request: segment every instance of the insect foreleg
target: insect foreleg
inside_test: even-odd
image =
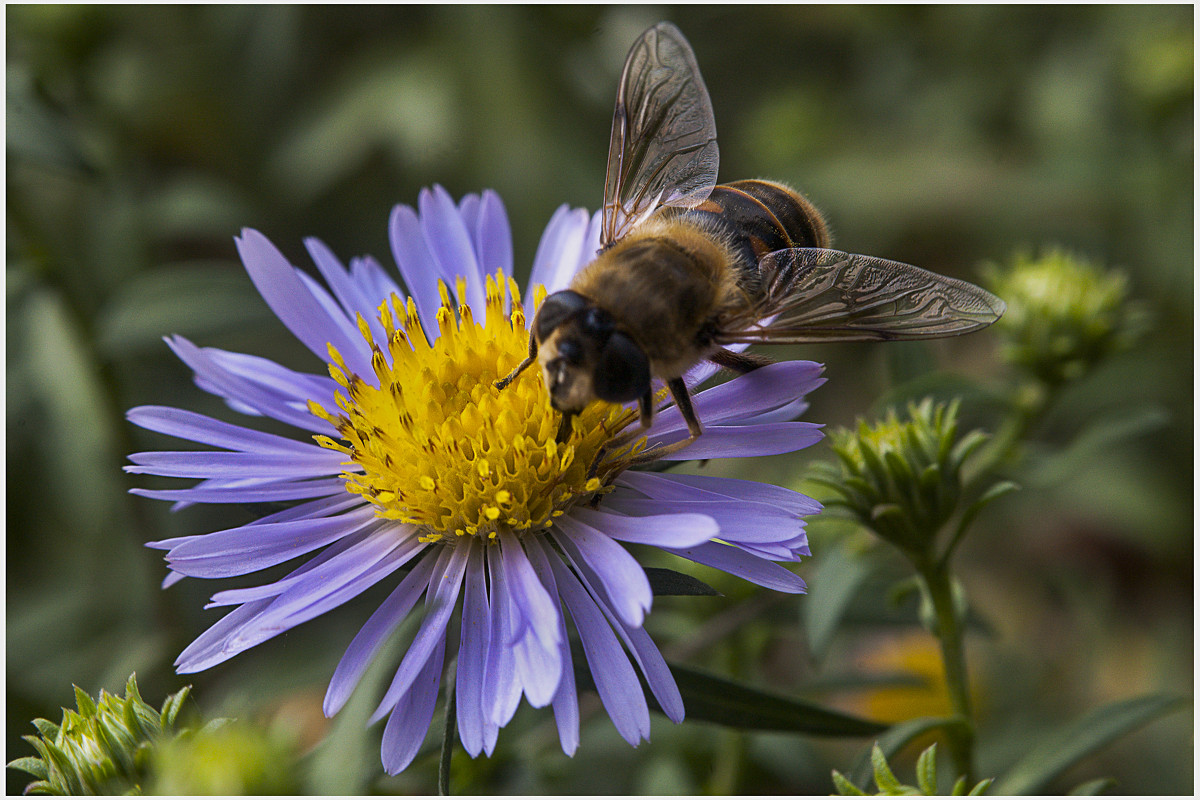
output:
[[[743,374],[747,373],[764,366],[774,363],[769,357],[741,352],[735,352],[721,348],[709,356],[708,360],[724,368]]]
[[[505,377],[499,380],[494,383],[495,388],[499,390],[503,390],[510,384],[527,368],[533,363],[536,358],[538,351],[538,344],[535,335],[531,333],[529,341],[529,349],[528,356],[513,370]]]

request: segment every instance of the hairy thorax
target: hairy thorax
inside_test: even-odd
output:
[[[637,230],[604,252],[577,276],[572,287],[610,313],[618,323],[645,351],[655,375],[664,379],[678,377],[714,349],[707,337],[721,314],[738,296],[737,272],[728,247],[721,238],[692,221],[655,217],[640,225]]]

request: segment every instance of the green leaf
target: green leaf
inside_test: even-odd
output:
[[[807,596],[803,609],[809,647],[814,656],[819,659],[826,653],[834,635],[848,608],[862,586],[872,573],[875,566],[873,562],[862,554],[853,552],[844,545],[831,551],[818,560],[816,569],[810,581],[814,590]]]
[[[145,352],[158,352],[162,345],[162,337],[169,334],[178,334],[194,339],[206,339],[225,331],[251,328],[270,319],[270,311],[254,293],[252,285],[242,272],[234,270],[226,262],[194,262],[178,265],[165,266],[138,276],[124,284],[105,306],[96,323],[98,350],[107,357],[118,359]]]
[[[94,717],[97,713],[97,706],[91,697],[79,687],[73,686],[77,707],[81,715],[88,717]]]
[[[672,570],[663,568],[646,567],[645,570],[653,595],[658,596],[720,596],[721,593],[702,581],[689,575]]]
[[[838,795],[847,796],[867,796],[867,792],[861,789],[852,783],[837,770],[833,770],[832,777]]]
[[[895,725],[879,736],[875,744],[886,758],[891,758],[904,747],[914,740],[932,731],[963,724],[959,718],[941,718],[925,717],[909,720]],[[871,755],[874,750],[868,750],[861,755],[850,772],[850,778],[857,783],[865,784],[870,778],[872,773]]]
[[[967,796],[981,796],[987,793],[989,789],[994,782],[994,778],[988,778],[981,781],[967,793]],[[965,787],[965,775],[962,779]]]
[[[35,727],[47,740],[52,742],[56,740],[60,732],[60,726],[45,719],[41,718],[36,718],[31,722]]]
[[[1012,492],[1020,489],[1019,485],[1010,481],[1000,481],[990,487],[976,500],[967,508],[957,526],[956,531],[946,552],[946,558],[964,536],[968,528],[982,509],[996,499]]]
[[[1187,703],[1182,697],[1154,694],[1120,701],[1095,709],[1046,736],[1002,778],[996,783],[995,792],[1002,795],[1024,795],[1044,791],[1050,782],[1079,760],[1099,750],[1116,739],[1156,718],[1181,708]]]
[[[180,691],[168,696],[163,706],[160,718],[160,724],[163,730],[170,730],[174,725],[179,714],[190,693],[192,686],[184,686]]]
[[[937,795],[936,743],[927,748],[918,756],[916,767],[917,782],[921,792],[927,796]]]
[[[1068,794],[1072,796],[1094,796],[1099,795],[1116,786],[1118,782],[1112,778],[1105,777],[1096,779],[1082,783],[1072,789]]]
[[[753,688],[677,665],[670,666],[682,696],[688,719],[713,723],[746,730],[795,732],[812,735],[857,737],[875,735],[887,729],[884,725],[786,696]]]
[[[15,759],[7,764],[7,768],[21,770],[37,778],[44,780],[48,777],[48,769],[46,763],[41,758],[30,756]]]
[[[1049,488],[1067,480],[1084,468],[1104,458],[1107,452],[1123,441],[1161,429],[1170,421],[1168,411],[1158,407],[1147,407],[1134,411],[1120,411],[1092,422],[1063,450],[1036,464],[1029,474],[1029,485],[1039,488]]]
[[[888,764],[887,760],[877,743],[872,747],[870,756],[875,782],[879,792],[890,795],[897,795],[903,793],[905,789],[904,785],[898,780]]]

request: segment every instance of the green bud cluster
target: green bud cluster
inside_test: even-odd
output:
[[[875,744],[872,750],[871,759],[875,781],[878,791],[874,796],[939,796],[936,763],[936,744],[932,745],[919,755],[916,766],[917,786],[902,784],[895,775],[879,745]],[[959,778],[949,793],[953,796],[978,796],[984,794],[992,783],[991,779],[983,780],[971,788],[965,778]],[[869,796],[867,792],[858,787],[835,769],[832,777],[839,796]]]
[[[1052,250],[1037,258],[1019,254],[1007,268],[991,267],[990,288],[1005,299],[1008,306],[1006,314],[995,325],[1002,338],[1001,356],[1007,362],[1030,374],[1050,388],[1082,377],[1103,357],[1127,347],[1144,326],[1145,318],[1138,306],[1126,302],[1129,289],[1127,275],[1118,271],[1104,271],[1089,262],[1060,250]]]
[[[836,493],[826,504],[844,508],[861,523],[917,560],[929,554],[938,531],[956,512],[962,492],[962,464],[987,437],[977,430],[959,440],[957,434],[957,403],[936,405],[928,398],[919,404],[910,404],[907,419],[902,420],[890,410],[884,420],[872,426],[861,420],[856,429],[837,429],[830,434],[830,444],[841,465],[817,464],[812,479]]]
[[[160,711],[144,702],[138,691],[135,674],[127,680],[124,698],[102,691],[96,701],[78,687],[74,688],[78,710],[64,709],[63,721],[57,725],[45,719],[33,720],[41,736],[23,736],[41,756],[20,758],[8,763],[9,767],[29,773],[38,779],[26,786],[26,794],[80,795],[85,794],[137,794],[142,792],[152,748],[159,742],[174,735],[177,717],[190,691],[190,686],[168,697]]]

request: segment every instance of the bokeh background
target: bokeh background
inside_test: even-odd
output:
[[[142,543],[246,521],[249,510],[195,508],[179,513],[126,493],[136,482],[120,471],[127,452],[177,446],[127,425],[122,412],[137,404],[180,405],[232,419],[236,416],[197,388],[160,339],[169,332],[313,371],[320,369],[271,315],[237,262],[232,238],[244,225],[262,230],[298,264],[307,264],[301,238],[316,235],[343,257],[370,252],[390,264],[385,225],[390,207],[436,181],[456,196],[490,187],[501,193],[513,224],[518,272],[531,261],[540,230],[558,204],[598,205],[615,87],[627,46],[651,22],[673,19],[691,40],[711,94],[720,135],[722,178],[771,177],[803,189],[829,217],[838,245],[978,281],[981,266],[1056,245],[1127,274],[1153,325],[1133,350],[1114,356],[1056,400],[1029,443],[1041,466],[986,513],[959,556],[962,580],[985,627],[969,642],[981,713],[980,775],[1002,769],[1039,733],[1108,701],[1156,690],[1191,694],[1193,670],[1193,10],[1190,6],[952,7],[690,7],[7,7],[6,598],[6,760],[29,754],[30,720],[73,704],[71,686],[118,691],[134,670],[150,703],[190,681],[204,715],[237,716],[290,730],[313,772],[308,787],[335,793],[433,791],[432,763],[380,781],[378,736],[353,709],[327,723],[319,702],[336,660],[379,597],[373,594],[199,676],[174,676],[173,657],[220,614],[201,610],[218,585],[191,581],[161,592],[163,565]],[[910,608],[884,609],[886,584],[867,591],[827,647],[816,653],[804,625],[804,597],[779,597],[709,575],[724,598],[660,598],[648,625],[670,657],[741,681],[893,720],[940,710],[937,691],[864,689],[871,676],[928,671],[936,662]],[[845,768],[867,741],[831,742],[655,720],[651,745],[628,749],[602,714],[590,717],[576,758],[563,757],[544,715],[523,708],[490,760],[455,762],[457,790],[489,792],[829,793],[829,768]],[[838,345],[791,353],[825,362],[829,382],[813,396],[807,419],[841,426],[922,391],[979,396],[1006,380],[992,333],[928,345]],[[1192,784],[1193,730],[1191,710],[1156,721],[1069,772],[1060,787],[1111,774],[1129,794],[1188,793]],[[823,444],[797,456],[758,461],[738,474],[799,487],[807,462],[830,454]],[[798,568],[818,593],[822,543],[838,535],[835,522],[813,524],[814,557]],[[964,425],[993,424],[987,400],[967,401]],[[1105,435],[1086,435],[1095,419],[1112,420]],[[9,774],[10,794],[28,778]]]

